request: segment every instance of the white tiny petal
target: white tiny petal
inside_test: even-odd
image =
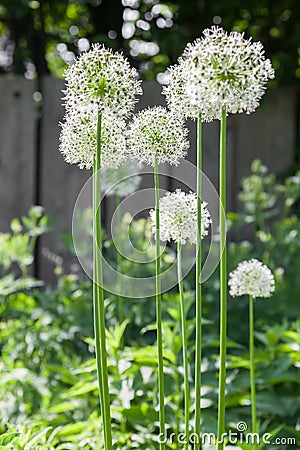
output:
[[[67,115],[64,123],[61,124],[60,144],[59,149],[66,161],[71,164],[78,164],[79,167],[88,169],[93,166],[97,148],[97,115],[92,112],[89,108],[80,108]],[[116,168],[126,160],[127,156],[126,137],[126,124],[124,120],[117,117],[109,111],[105,111],[102,116],[101,147],[101,167],[107,167]]]
[[[184,126],[182,120],[177,117],[165,108],[159,106],[157,107],[149,108],[138,113],[134,118],[128,129],[128,147],[130,155],[139,162],[154,166],[155,164],[155,158],[157,154],[159,164],[166,162],[172,165],[178,165],[181,158],[185,156],[190,144],[187,139],[188,131]]]
[[[160,237],[162,241],[168,241],[172,240],[177,243],[184,244],[187,242],[194,244],[197,242],[197,197],[195,193],[191,192],[187,194],[178,189],[174,192],[167,192],[164,197],[160,199],[159,205],[160,217]],[[208,234],[208,229],[211,223],[210,215],[205,202],[202,202],[201,207],[201,240]],[[150,210],[150,216],[154,235],[156,231],[156,223],[155,210]]]
[[[259,102],[265,91],[267,80],[274,78],[274,71],[269,60],[265,58],[262,43],[244,39],[243,34],[235,32],[227,33],[222,28],[214,26],[209,29],[204,30],[202,38],[188,44],[185,49],[183,55],[178,64],[170,69],[170,76],[169,85],[163,90],[169,107],[186,118],[197,118],[200,113],[203,121],[210,121],[214,119],[220,119],[223,108],[227,113],[251,113],[259,106]]]
[[[230,295],[233,296],[249,295],[254,298],[261,297],[270,297],[275,289],[275,283],[273,274],[268,267],[256,259],[252,259],[250,260],[241,262],[234,271],[230,273],[228,284],[230,288]]]
[[[94,44],[90,50],[81,54],[75,62],[69,66],[65,75],[67,87],[65,93],[65,105],[67,112],[81,106],[93,104],[100,113],[108,109],[121,117],[125,117],[132,113],[136,102],[136,95],[141,95],[142,92],[136,69],[131,67],[128,61],[120,53],[114,53],[110,50],[99,44]]]

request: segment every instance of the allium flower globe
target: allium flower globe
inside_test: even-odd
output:
[[[80,55],[76,61],[67,69],[65,78],[67,85],[65,100],[65,106],[68,112],[76,107],[89,104],[96,105],[99,112],[103,112],[109,110],[113,112],[117,115],[127,117],[132,111],[136,102],[136,95],[141,95],[142,92],[136,69],[131,67],[128,61],[120,53],[115,53],[99,44],[94,44],[90,50]]]
[[[230,288],[230,296],[237,296],[248,295],[254,298],[261,297],[270,297],[275,289],[275,284],[274,277],[269,268],[257,259],[253,259],[241,262],[234,271],[230,273],[228,284]]]
[[[203,31],[203,37],[187,45],[182,58],[185,65],[186,84],[185,89],[192,104],[205,111],[206,119],[220,118],[223,109],[228,113],[252,112],[259,106],[259,102],[265,91],[267,80],[274,78],[274,70],[269,59],[265,58],[262,43],[245,39],[243,33],[233,32],[228,33],[221,28],[214,26]]]
[[[187,138],[188,131],[184,126],[182,120],[165,108],[159,106],[144,110],[138,113],[134,118],[128,129],[128,146],[130,155],[139,162],[154,166],[156,157],[159,164],[167,162],[172,165],[178,165],[181,158],[185,156],[189,146]]]
[[[78,164],[79,168],[84,168],[89,169],[93,166],[97,148],[97,115],[90,112],[89,109],[85,110],[80,110],[75,114],[67,115],[65,122],[61,124],[60,144],[59,149],[67,163],[74,164]],[[116,168],[125,161],[127,157],[127,153],[125,133],[126,125],[125,121],[117,117],[110,112],[106,112],[103,116],[102,120],[101,143],[101,167],[107,167]]]
[[[187,194],[178,189],[174,193],[168,192],[160,200],[159,208],[160,210],[160,237],[162,241],[168,241],[172,240],[177,243],[184,244],[188,243],[195,244],[197,241],[197,197],[195,193],[191,192]],[[207,203],[202,202],[201,207],[201,240],[208,234],[208,229],[211,223],[211,220],[209,212],[207,208]],[[155,234],[156,228],[155,211],[151,209],[150,215],[153,233]]]
[[[135,192],[138,188],[141,182],[142,178],[139,174],[141,166],[132,161],[133,160],[128,160],[118,168],[114,169],[106,167],[101,170],[101,191],[105,193],[108,196],[117,195],[121,197],[126,197],[131,194]]]
[[[199,116],[199,112],[203,115],[203,120],[208,120],[208,116],[204,112],[204,104],[197,105],[191,101],[191,99],[187,92],[186,86],[186,82],[189,76],[189,61],[179,58],[179,64],[169,67],[169,75],[168,84],[163,87],[162,93],[165,95],[167,104],[171,111],[178,115],[183,117],[186,119],[190,118],[195,119]]]

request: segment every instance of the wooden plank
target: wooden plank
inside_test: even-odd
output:
[[[269,91],[261,106],[256,113],[249,116],[243,115],[231,116],[228,121],[228,209],[236,209],[236,194],[242,177],[250,171],[251,162],[255,157],[259,157],[275,171],[281,170],[288,167],[293,161],[295,137],[295,99],[293,89]],[[40,274],[44,279],[52,279],[53,264],[46,255],[52,254],[64,255],[64,248],[59,239],[59,234],[71,232],[71,222],[74,204],[81,188],[91,173],[65,163],[58,151],[58,146],[60,129],[58,124],[63,118],[64,110],[61,104],[61,91],[64,85],[63,81],[46,77],[43,81],[44,105],[44,112],[42,121],[40,191],[41,202],[45,209],[47,214],[61,219],[54,232],[43,238],[41,243]],[[218,189],[218,166],[219,124],[215,122],[211,124],[205,124],[203,132],[204,162],[203,167],[206,174]],[[138,105],[137,109],[143,109],[149,105],[164,104],[164,99],[161,95],[161,88],[158,84],[151,82],[144,82],[144,95]],[[171,182],[162,176],[161,187],[165,189],[174,189],[179,185],[176,181],[177,171],[186,170],[179,166],[178,168],[168,168],[168,173],[175,178]],[[196,150],[196,140],[195,123],[188,123],[190,129],[191,149],[189,153],[188,160],[195,162]],[[105,213],[106,225],[109,225],[114,209],[114,199],[108,198],[105,204]],[[142,187],[152,186],[152,176],[147,176],[143,182]]]
[[[232,175],[230,181],[232,204],[233,209],[237,210],[238,204],[236,195],[240,188],[241,181],[244,176],[248,176],[251,172],[251,164],[254,159],[260,159],[269,169],[272,173],[283,173],[293,165],[295,156],[296,138],[296,109],[297,105],[296,94],[296,89],[286,87],[267,91],[259,107],[256,112],[249,115],[243,114],[239,114],[231,117],[231,122],[234,136],[233,151],[230,162],[232,169]]]
[[[22,75],[10,77],[4,75],[0,77],[0,96],[1,100],[0,117],[0,225],[1,231],[8,230],[11,219],[26,213],[34,201],[35,182],[34,178],[35,170],[35,103],[33,98],[33,94],[36,88],[36,83],[33,81],[27,81]]]
[[[58,218],[59,222],[55,230],[41,240],[40,273],[41,277],[48,280],[52,279],[53,265],[48,256],[52,254],[64,255],[64,248],[58,237],[63,233],[70,233],[73,209],[78,193],[91,173],[65,163],[58,150],[60,128],[58,124],[63,118],[64,110],[61,104],[61,91],[64,85],[63,81],[47,77],[43,79],[42,86],[44,107],[41,128],[40,151],[41,158],[40,179],[35,180],[37,134],[36,117],[36,109],[33,95],[36,89],[36,82],[26,80],[21,76],[0,76],[0,96],[1,100],[0,119],[1,150],[0,155],[0,230],[7,230],[11,219],[26,213],[29,208],[35,201],[35,190],[38,182],[40,202],[48,215]],[[268,91],[257,111],[252,115],[239,114],[228,118],[228,209],[237,209],[237,194],[242,176],[249,175],[251,163],[254,158],[259,158],[275,173],[287,170],[294,162],[296,139],[296,97],[294,88],[282,88]],[[218,187],[218,165],[219,123],[205,124],[203,129],[204,171],[216,187]],[[137,106],[138,110],[159,104],[164,105],[164,99],[161,93],[161,86],[154,82],[143,82],[144,94]],[[168,168],[169,175],[174,176],[173,181],[162,176],[161,185],[163,189],[174,189],[179,185],[176,181],[178,171],[187,169],[179,168]],[[188,157],[188,161],[195,162],[196,156],[196,134],[195,123],[189,122],[191,146]],[[105,217],[108,226],[114,208],[113,199],[107,199]],[[152,187],[152,175],[145,177],[142,187]]]
[[[53,273],[54,263],[51,259],[51,255],[65,255],[65,248],[62,242],[59,238],[60,234],[71,233],[71,224],[74,205],[78,194],[91,173],[91,171],[81,170],[75,165],[67,164],[58,150],[60,129],[59,124],[63,119],[64,111],[61,98],[64,85],[64,81],[46,76],[43,80],[42,86],[44,105],[41,129],[41,161],[40,184],[40,193],[41,203],[44,207],[47,214],[60,220],[54,230],[41,239],[40,248],[40,261],[39,274],[42,279],[53,281],[54,279]]]

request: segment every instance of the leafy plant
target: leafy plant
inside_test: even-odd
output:
[[[99,415],[93,340],[91,287],[89,279],[73,274],[58,274],[57,286],[47,286],[28,289],[20,287],[26,276],[20,278],[21,270],[17,265],[14,276],[3,271],[5,277],[12,276],[18,287],[0,296],[1,321],[0,326],[0,393],[1,403],[0,448],[25,449],[94,449],[103,448]],[[300,221],[295,213],[299,199],[299,174],[280,182],[259,162],[254,162],[252,174],[243,181],[241,195],[241,212],[227,215],[235,241],[229,243],[230,271],[242,260],[253,257],[263,259],[271,268],[280,267],[276,272],[276,292],[272,299],[260,300],[255,306],[255,363],[257,374],[257,402],[261,433],[270,433],[274,437],[299,439],[297,428],[300,391],[298,371],[299,367],[300,325],[298,316]],[[111,391],[114,445],[117,450],[135,449],[150,450],[157,448],[158,418],[156,399],[156,346],[154,328],[155,313],[153,299],[124,299],[126,321],[120,324],[116,319],[116,296],[106,292],[108,364]],[[236,299],[229,299],[228,338],[226,428],[234,431],[239,421],[250,423],[250,395],[248,342],[248,326],[245,317],[247,303]],[[178,293],[176,288],[163,295],[164,362],[166,370],[166,418],[168,433],[182,431],[184,420],[182,390],[183,377]],[[213,275],[204,286],[202,383],[202,432],[215,433],[217,425],[216,419],[218,384],[218,275]],[[193,386],[194,360],[193,356],[195,325],[194,318],[195,294],[192,289],[194,273],[184,280],[187,320],[188,345],[190,350],[190,385]],[[145,238],[149,233],[149,223],[144,218],[131,222],[130,233],[133,246],[141,249],[148,247]],[[153,263],[131,266],[129,261],[123,260],[123,271],[138,275],[154,273]],[[105,240],[106,257],[115,265],[113,243],[106,235]],[[295,445],[290,444],[270,445],[265,448],[276,449],[294,449]],[[171,264],[174,253],[171,248],[164,264]],[[166,448],[181,449],[181,445],[175,442]],[[30,232],[22,222],[22,234]],[[247,224],[243,229],[240,225],[246,216]],[[124,336],[124,346],[119,345]],[[241,448],[250,448],[240,443]],[[280,207],[286,205],[282,213]],[[15,259],[22,260],[20,254]]]
[[[29,269],[34,261],[34,254],[37,238],[41,235],[48,232],[52,228],[51,221],[48,217],[43,214],[43,209],[39,206],[32,206],[29,211],[28,216],[23,216],[21,220],[16,218],[11,221],[11,233],[0,233],[0,269],[2,266],[2,278],[0,282],[0,295],[7,295],[16,291],[24,289],[29,289],[43,284],[29,275]],[[18,273],[22,278],[17,278]]]

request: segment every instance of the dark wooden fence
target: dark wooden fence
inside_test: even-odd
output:
[[[22,76],[9,77],[4,76],[0,78],[0,96],[1,100],[0,121],[1,148],[0,153],[0,231],[7,231],[12,218],[26,213],[32,204],[41,204],[47,214],[59,219],[56,229],[43,238],[39,246],[38,273],[43,279],[49,279],[53,266],[47,255],[51,253],[62,255],[64,247],[59,238],[60,233],[71,233],[71,221],[74,204],[79,191],[90,175],[90,171],[83,171],[74,166],[66,164],[58,151],[59,123],[63,118],[64,111],[61,105],[61,91],[63,87],[63,81],[49,77],[44,78],[38,82],[25,80]],[[229,177],[228,198],[229,208],[235,210],[237,206],[236,194],[242,177],[249,174],[251,162],[254,158],[260,158],[273,172],[279,172],[287,169],[295,162],[297,138],[297,104],[296,91],[292,88],[283,88],[269,91],[265,96],[260,107],[255,114],[230,116],[228,123],[228,173]],[[204,126],[204,171],[216,187],[218,176],[218,123],[212,123]],[[157,104],[164,104],[164,100],[160,93],[162,87],[152,82],[144,82],[144,94],[139,104],[139,109]],[[188,157],[192,162],[195,158],[195,124],[190,123],[191,152]],[[170,169],[170,175],[175,174],[178,169]],[[111,204],[107,203],[108,218]],[[38,103],[41,96],[43,104]]]

